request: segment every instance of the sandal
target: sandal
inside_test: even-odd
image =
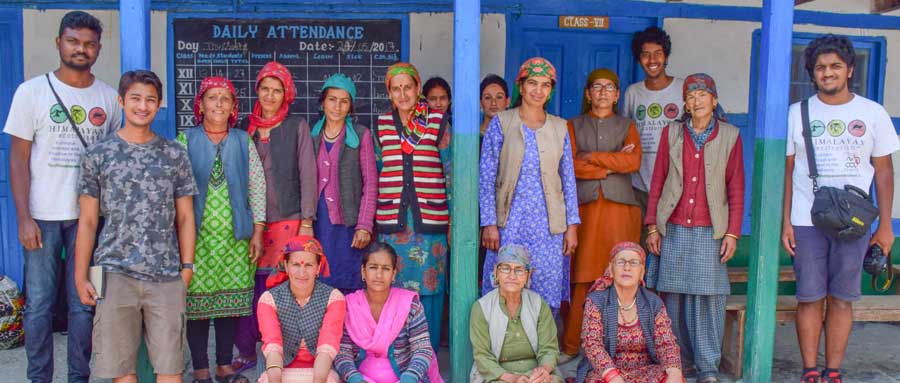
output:
[[[204,379],[194,379],[193,378],[192,383],[213,383],[213,379],[211,378],[206,378]]]
[[[234,370],[236,375],[242,372],[256,367],[258,360],[254,359],[250,359],[246,357],[242,356],[234,357],[231,365]]]
[[[230,374],[223,377],[216,374],[215,379],[217,383],[251,383],[249,379],[242,375],[236,373],[234,374]]]

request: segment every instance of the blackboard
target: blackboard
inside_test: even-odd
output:
[[[377,115],[391,109],[384,85],[386,68],[401,59],[401,19],[363,20],[275,19],[233,19],[179,18],[173,20],[173,31],[176,126],[179,131],[194,126],[193,107],[195,93],[202,79],[208,76],[225,76],[233,82],[238,92],[240,118],[251,112],[256,99],[255,88],[256,75],[265,64],[273,59],[283,64],[291,71],[297,90],[297,96],[290,109],[290,114],[305,117],[311,125],[319,119],[319,89],[326,78],[335,73],[343,73],[352,78],[357,88],[357,97],[353,105],[356,120],[372,128],[377,121]]]

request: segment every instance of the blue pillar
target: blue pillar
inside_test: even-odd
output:
[[[144,69],[149,70],[151,66],[150,54],[151,50],[150,39],[150,0],[121,0],[119,5],[120,19],[121,63],[121,69],[123,73],[130,70]]]
[[[450,289],[451,293],[450,322],[451,378],[451,382],[468,382],[473,359],[468,328],[470,308],[477,297],[477,277],[479,230],[478,205],[478,172],[480,115],[479,111],[480,53],[480,0],[454,0],[453,111],[454,120],[451,148],[453,200],[452,204],[451,273]]]
[[[780,241],[780,225],[776,224],[782,220],[781,202],[783,197],[783,186],[791,64],[793,13],[794,2],[783,0],[764,0],[762,11],[762,35],[760,69],[757,79],[758,93],[756,116],[754,159],[755,163],[752,186],[752,239],[750,252],[748,298],[748,316],[745,341],[745,358],[743,368],[744,382],[767,382],[771,380],[779,267]]]

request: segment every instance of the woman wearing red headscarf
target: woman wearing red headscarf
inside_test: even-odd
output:
[[[216,329],[216,379],[231,382],[250,382],[245,378],[236,374],[232,367],[232,353],[238,317],[252,315],[255,261],[262,251],[262,223],[265,219],[265,181],[261,162],[254,146],[245,131],[229,129],[236,122],[238,110],[235,89],[230,81],[220,77],[207,77],[202,82],[194,104],[195,118],[199,125],[178,134],[176,140],[186,147],[191,162],[192,172],[200,191],[195,198],[194,211],[197,230],[196,254],[193,279],[187,291],[187,337],[191,352],[195,381],[210,381],[208,346],[210,321],[214,320]]]
[[[346,304],[343,294],[338,290],[318,280],[318,275],[330,275],[327,259],[319,242],[310,236],[300,235],[288,240],[284,248],[279,271],[266,280],[267,291],[260,297],[257,314],[263,343],[262,350],[266,362],[265,372],[259,377],[259,382],[285,383],[340,382],[339,376],[330,368],[340,346],[346,311]]]
[[[263,251],[257,262],[255,299],[264,291],[263,281],[279,261],[286,241],[299,234],[313,236],[313,220],[316,215],[317,201],[317,177],[316,160],[309,125],[303,118],[288,115],[290,106],[296,96],[296,90],[290,71],[282,64],[273,61],[266,64],[257,76],[256,85],[257,100],[251,113],[239,123],[238,128],[246,130],[255,144],[263,165],[266,182],[266,226],[263,236]],[[235,359],[234,365],[239,371],[256,366],[256,343],[259,339],[258,327],[253,315],[241,321],[236,342],[240,356]]]

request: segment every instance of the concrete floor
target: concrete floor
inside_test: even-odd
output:
[[[900,383],[900,323],[856,323],[848,347],[844,369],[845,383]],[[793,324],[776,327],[773,369],[773,382],[799,382],[800,361]],[[27,364],[24,347],[11,350],[0,351],[0,382],[26,382],[26,370]],[[65,346],[65,336],[61,334],[54,334],[55,373],[53,383],[65,382],[66,363]],[[449,354],[444,350],[438,354],[443,372],[449,371]],[[564,373],[574,370],[575,362],[563,366]],[[189,355],[185,352],[186,371],[190,370]],[[245,375],[254,380],[259,376],[255,371]],[[724,376],[723,383],[741,382]],[[189,371],[185,376],[185,382],[191,382]],[[95,379],[94,382],[108,382],[108,380]],[[209,352],[214,356],[214,350],[211,345]],[[819,360],[823,363],[823,356],[820,351]]]

